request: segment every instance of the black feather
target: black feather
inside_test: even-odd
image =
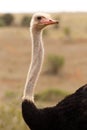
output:
[[[25,121],[30,128],[32,130],[81,130],[87,130],[87,85],[85,85],[83,86],[77,90],[74,94],[70,95],[64,99],[55,106],[41,109],[38,109],[35,104],[30,101],[26,100],[25,99],[22,103],[22,111],[23,117]]]

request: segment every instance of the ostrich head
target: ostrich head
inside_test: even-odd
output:
[[[41,13],[37,13],[33,15],[30,26],[32,29],[39,31],[48,25],[52,24],[56,24],[60,23],[56,20],[53,20],[50,16],[49,14]]]
[[[33,15],[30,25],[30,31],[32,42],[32,60],[29,72],[27,78],[24,91],[23,99],[25,98],[30,100],[33,101],[33,97],[34,87],[39,75],[41,68],[43,60],[44,54],[44,50],[42,40],[42,35],[41,30],[48,25],[53,24],[57,24],[58,22],[58,21],[51,19],[50,15],[42,13],[37,13]]]

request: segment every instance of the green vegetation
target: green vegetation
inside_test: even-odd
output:
[[[28,130],[28,129],[22,118],[21,111],[21,100],[18,99],[20,98],[17,98],[18,93],[14,92],[15,93],[8,91],[5,94],[4,99],[3,99],[5,103],[2,103],[1,107],[0,105],[0,130],[20,130],[18,129],[23,130]],[[60,90],[52,89],[50,90],[46,90],[46,91],[39,94],[36,94],[35,96],[35,100],[38,101],[39,104],[47,101],[47,102],[51,103],[49,102],[55,101],[59,101],[67,95],[68,94]]]
[[[0,17],[0,27],[6,26],[5,25],[5,24],[4,20]]]
[[[14,102],[9,103],[11,104],[5,104],[1,106],[0,107],[0,130],[20,130],[18,129],[25,130],[26,128],[26,127],[22,119],[21,110],[19,105]]]
[[[59,73],[64,65],[65,61],[64,62],[64,57],[55,55],[49,55],[48,58],[48,69],[49,73],[54,74],[59,74]]]
[[[21,25],[22,26],[27,27],[31,26],[30,25],[31,16],[25,16],[22,18]]]
[[[46,101],[44,102],[48,101],[49,102],[54,101],[58,101],[63,98],[67,95],[67,93],[60,90],[54,89],[49,89],[39,94],[37,94],[35,95],[35,99],[39,101]]]
[[[85,57],[87,54],[87,35],[86,31],[87,23],[87,14],[85,13],[61,13],[60,29],[59,29],[57,33],[57,29],[55,30],[53,24],[50,29],[46,29],[48,37],[43,37],[45,48],[45,52],[46,50],[45,57],[45,58],[48,63],[48,57],[47,59],[48,54],[58,55],[61,53],[67,59],[64,59],[64,64],[60,69],[58,73],[61,72],[62,67],[64,67],[66,61],[66,64],[63,77],[59,78],[59,76],[57,75],[43,75],[43,72],[45,68],[43,65],[43,68],[42,73],[40,77],[39,83],[37,86],[37,91],[40,92],[35,95],[35,99],[37,106],[43,107],[52,105],[61,100],[65,96],[69,93],[70,93],[74,92],[77,88],[77,81],[79,87],[82,83],[86,81],[87,73],[87,60]],[[31,43],[30,36],[28,30],[28,28],[22,28],[21,24],[21,20],[24,16],[24,14],[17,14],[13,14],[16,26],[12,27],[15,24],[12,24],[7,27],[2,19],[2,15],[0,15],[0,51],[0,64],[1,68],[0,73],[0,90],[1,88],[0,95],[0,130],[29,130],[26,126],[22,118],[21,111],[21,97],[25,80],[28,68],[28,64],[30,64],[31,52]],[[71,44],[63,44],[63,39],[65,43],[71,43],[66,40],[69,37],[65,34],[64,30],[67,26],[70,30],[70,35],[72,39],[73,37],[73,43],[75,44],[69,45]],[[49,65],[47,63],[47,70],[52,72],[48,73],[53,74]],[[65,91],[65,89],[68,93],[61,91],[61,89]],[[56,91],[57,85],[59,90],[57,90]],[[43,91],[41,90],[47,90],[45,91],[41,92]]]
[[[70,27],[67,26],[63,28],[63,31],[65,35],[65,40],[70,42],[71,40],[71,31]]]
[[[12,99],[16,97],[16,93],[15,93],[12,91],[7,91],[5,94],[5,98],[8,99]]]
[[[18,100],[21,98],[18,98],[18,93],[10,91],[9,91],[5,92],[5,93],[2,104],[0,106],[0,130],[8,130],[6,129],[11,130],[20,130],[18,129],[24,130],[26,129],[27,130],[27,128],[22,118],[21,111],[21,100]]]
[[[13,23],[14,19],[13,15],[11,14],[5,14],[1,17],[6,26],[9,26]]]

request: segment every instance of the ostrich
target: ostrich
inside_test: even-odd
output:
[[[27,77],[27,79],[25,84],[25,88],[23,93],[22,108],[22,112],[23,118],[26,123],[31,130],[81,130],[87,130],[87,85],[85,85],[80,88],[74,93],[66,97],[60,102],[56,105],[52,107],[42,108],[37,108],[37,107],[34,102],[34,88],[37,80],[40,73],[41,68],[43,60],[44,54],[44,52],[42,40],[42,29],[48,25],[54,24],[58,24],[59,22],[51,19],[50,15],[42,13],[37,13],[33,15],[30,26],[30,30],[32,41],[32,58],[30,68]]]

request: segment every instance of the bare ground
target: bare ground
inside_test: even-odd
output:
[[[45,49],[45,61],[43,67],[43,69],[36,87],[36,93],[43,91],[49,88],[49,89],[54,88],[60,89],[66,91],[70,93],[75,91],[78,88],[87,82],[87,40],[81,41],[79,43],[79,39],[74,39],[73,43],[65,43],[58,37],[51,37],[51,34],[48,38],[44,36],[44,40],[45,44],[44,43]],[[2,97],[6,91],[18,91],[21,93],[23,89],[27,73],[30,62],[31,52],[31,47],[30,38],[29,34],[28,29],[20,28],[4,28],[0,29],[0,96]],[[56,75],[58,76],[44,74],[45,68],[46,70],[46,65],[45,63],[48,55],[52,53],[52,54],[61,55],[65,58],[65,65],[62,71],[62,72],[61,76]]]

